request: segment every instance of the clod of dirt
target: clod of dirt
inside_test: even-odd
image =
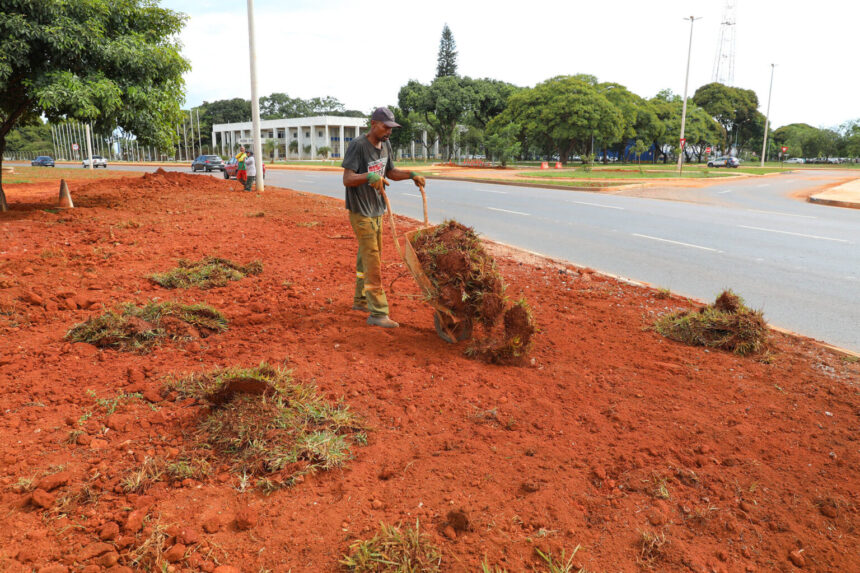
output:
[[[725,291],[719,295],[714,304],[695,311],[683,311],[664,316],[655,323],[655,331],[668,338],[691,345],[722,349],[741,355],[760,354],[767,351],[767,324],[761,311],[754,311],[745,306],[742,298],[731,291]]]
[[[251,529],[256,526],[259,519],[259,515],[256,509],[250,506],[242,507],[236,514],[235,519],[236,528],[241,531],[246,531]]]
[[[465,511],[461,509],[458,510],[453,510],[448,512],[447,516],[447,523],[458,532],[470,531],[470,521]]]

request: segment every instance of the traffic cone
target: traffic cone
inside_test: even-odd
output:
[[[548,162],[542,162],[540,168],[543,169],[548,169]]]
[[[73,202],[67,185],[64,179],[62,179],[60,187],[59,196],[58,206],[61,208],[74,208]]]
[[[560,162],[556,162],[555,165],[555,169],[562,169],[562,163]]]

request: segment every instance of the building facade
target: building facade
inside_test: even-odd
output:
[[[313,160],[323,158],[317,151],[325,146],[330,149],[329,158],[342,158],[349,143],[367,129],[368,118],[363,118],[332,116],[317,116],[313,117],[260,120],[261,135],[264,144],[269,141],[274,142],[274,160],[285,159]],[[249,146],[253,143],[252,121],[236,123],[213,124],[212,129],[213,150],[220,151],[221,156],[228,157],[234,154],[240,145]],[[432,147],[432,154],[419,142],[412,142],[411,149],[399,151],[398,155],[411,157],[422,156],[426,158],[438,156],[438,141]],[[422,139],[427,142],[427,133],[423,132]]]

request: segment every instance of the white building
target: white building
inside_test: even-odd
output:
[[[327,147],[331,149],[330,158],[343,158],[347,144],[363,132],[368,124],[368,118],[362,117],[317,116],[313,117],[260,120],[261,136],[264,142],[270,140],[276,142],[274,157],[276,161],[283,152],[286,159],[318,159],[318,148]],[[212,138],[213,150],[219,150],[222,156],[228,157],[236,151],[239,145],[249,146],[253,143],[252,121],[238,123],[212,124]],[[418,155],[428,156],[427,149],[418,142]],[[293,140],[297,142],[297,151],[290,151],[290,144]],[[438,141],[433,148],[433,157],[438,156]],[[413,141],[410,156],[415,157],[416,145]],[[426,142],[426,132],[421,135]]]

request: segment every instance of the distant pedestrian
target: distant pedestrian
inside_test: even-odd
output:
[[[246,152],[244,146],[240,146],[239,152],[236,156],[237,162],[237,180],[241,182],[244,186],[247,177],[246,164],[247,153]]]
[[[256,164],[253,152],[248,152],[245,160],[246,172],[247,173],[244,185],[244,191],[250,192],[255,183],[256,175]]]

